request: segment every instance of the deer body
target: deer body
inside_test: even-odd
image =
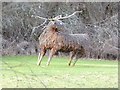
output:
[[[38,65],[40,65],[43,55],[44,56],[47,49],[50,49],[50,53],[47,64],[48,66],[50,63],[50,61],[53,55],[59,51],[64,52],[72,52],[70,58],[70,60],[69,65],[70,65],[73,58],[75,56],[79,53],[82,54],[84,53],[84,49],[80,42],[79,43],[80,39],[79,41],[80,38],[79,38],[74,35],[64,33],[60,31],[56,28],[55,28],[54,24],[53,26],[51,25],[50,27],[49,25],[41,35],[39,38],[39,43],[40,41],[39,45],[41,49],[41,56],[39,53],[39,59],[38,57],[39,61],[38,59]],[[77,61],[76,59],[75,63]],[[75,65],[75,64],[76,63],[72,64]]]
[[[68,51],[68,52],[73,50],[74,48],[75,50],[78,49],[79,51],[80,46],[78,40],[76,39],[78,38],[69,34],[66,34],[59,32],[54,33],[56,32],[48,32],[45,34],[46,38],[42,37],[39,38],[40,46],[41,47],[45,47],[46,49],[50,49],[55,48],[59,51],[63,51],[64,52]],[[44,38],[44,40],[41,39]]]

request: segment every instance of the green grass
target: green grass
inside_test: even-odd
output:
[[[81,59],[77,62],[75,67],[70,67],[66,64],[68,64],[68,58],[66,57],[54,57],[51,62],[50,66],[46,66],[47,58],[47,57],[44,58],[40,67],[36,65],[37,61],[37,56],[4,56],[6,57],[2,57],[2,67],[0,71],[1,74],[2,72],[2,81],[1,81],[3,89],[4,88],[29,88],[45,88],[43,87],[52,88],[118,88],[118,61],[100,60],[94,60],[90,59],[86,60],[85,59]]]

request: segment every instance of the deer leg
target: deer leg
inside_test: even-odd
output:
[[[75,54],[75,58],[74,62],[72,66],[75,66],[75,64],[78,60],[77,54],[76,56]]]
[[[51,49],[48,60],[46,65],[49,66],[50,64],[50,62],[53,56],[56,52],[56,50],[55,49]]]
[[[46,51],[47,50],[42,50],[40,55],[40,52],[38,56],[38,61],[37,65],[40,65],[43,57],[45,55]]]
[[[79,57],[78,58],[78,53],[76,53],[75,56],[75,60],[72,66],[75,66],[76,62],[77,62]],[[81,58],[84,54],[84,51],[81,51],[80,53],[81,57],[80,55]]]
[[[90,52],[88,50],[86,54],[88,59],[89,57],[90,59]]]
[[[69,61],[68,65],[70,66],[72,61],[75,54],[76,53],[72,52],[71,51]]]

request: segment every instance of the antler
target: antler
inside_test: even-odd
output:
[[[30,16],[33,17],[43,19],[45,20],[43,24],[41,25],[44,25],[48,19],[49,20],[51,21],[52,20],[57,20],[69,18],[73,16],[77,13],[82,13],[82,11],[76,11],[70,15],[67,16],[67,15],[64,17],[61,16],[63,15],[59,15],[54,18],[51,18],[49,19],[38,16],[32,16],[34,15]]]
[[[76,11],[70,15],[63,17],[62,16],[62,15],[57,16],[54,18],[53,19],[53,20],[57,20],[69,18],[76,14],[77,13],[82,13],[82,11]]]
[[[38,16],[34,16],[32,15],[31,17],[39,18],[45,20],[43,23],[38,26],[37,27],[37,28],[44,25],[47,21],[49,19]]]
[[[55,20],[60,21],[58,20],[69,18],[73,16],[77,13],[82,13],[82,11],[76,11],[70,15],[67,16],[67,15],[64,17],[61,16],[63,15],[59,15],[54,18],[51,18],[47,19],[49,18],[45,18],[38,16],[36,16],[32,15],[31,17],[39,18],[45,20],[42,24],[36,27],[37,28],[43,25],[48,21],[46,20],[53,21],[51,20],[57,21]]]
[[[47,20],[47,18],[39,17],[41,16],[36,16],[32,15],[31,17],[39,18],[42,19]]]

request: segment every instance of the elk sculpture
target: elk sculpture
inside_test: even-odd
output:
[[[64,30],[61,29],[57,27],[64,25],[63,24],[61,20],[64,19],[69,18],[79,12],[80,12],[82,11],[77,11],[72,14],[64,17],[63,17],[60,15],[54,18],[50,19],[45,18],[38,16],[34,16],[37,18],[39,18],[45,20],[43,24],[40,25],[40,26],[45,24],[48,20],[49,22],[48,24],[42,33],[39,38],[39,42],[40,52],[38,56],[38,61],[37,65],[40,65],[43,57],[48,49],[50,50],[49,57],[47,63],[47,65],[49,65],[52,58],[54,54],[56,54],[58,52],[70,52],[70,59],[68,65],[70,66],[72,61],[75,56],[76,58],[73,64],[73,66],[74,66],[78,59],[77,60],[77,56],[79,53],[82,57],[83,54],[85,54],[85,50],[83,44],[81,44],[81,38],[79,36],[80,34],[75,35],[73,34],[68,34],[62,31]]]

